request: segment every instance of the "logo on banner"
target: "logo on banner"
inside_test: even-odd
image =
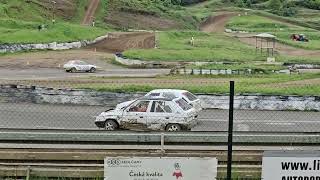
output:
[[[177,180],[180,179],[182,179],[183,176],[181,171],[181,167],[179,163],[175,163],[174,166],[175,169],[172,176],[175,176]]]
[[[121,163],[122,162],[118,159],[109,159],[107,162],[108,165],[113,166],[120,165]]]

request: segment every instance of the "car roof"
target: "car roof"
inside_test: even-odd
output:
[[[162,93],[167,92],[176,93],[180,93],[189,92],[187,90],[173,89],[156,89],[149,92],[150,93]]]
[[[86,61],[78,60],[71,60],[69,61],[67,62],[69,63],[73,63],[84,62]]]
[[[181,98],[173,97],[163,97],[155,96],[157,97],[149,96],[143,96],[143,97],[136,99],[139,100],[160,100],[167,101],[171,101],[175,99],[179,99]]]

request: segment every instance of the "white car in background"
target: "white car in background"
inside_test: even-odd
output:
[[[73,72],[71,73],[78,72],[90,72],[92,73],[96,71],[97,70],[97,66],[90,64],[87,63],[87,62],[79,60],[71,60],[73,61],[69,61],[65,64],[64,64],[63,68],[64,68],[66,72]]]
[[[157,130],[174,131],[189,130],[193,127],[198,123],[197,117],[197,113],[194,108],[181,98],[173,98],[143,97],[133,101],[125,106],[121,107],[117,106],[117,108],[105,111],[96,117],[95,122],[96,126],[108,130],[115,130],[119,128],[129,129],[150,130]]]
[[[200,99],[198,98],[193,94],[186,90],[172,89],[156,89],[149,92],[145,95],[145,97],[160,98],[181,98],[187,102],[189,104],[198,112],[202,111],[202,107]],[[117,108],[121,108],[133,102],[134,100],[130,101],[128,101],[121,103],[117,105]]]

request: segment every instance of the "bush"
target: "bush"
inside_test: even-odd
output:
[[[298,1],[297,4],[311,9],[315,9],[320,10],[320,0],[300,0],[302,1]]]
[[[294,7],[290,7],[286,8],[283,8],[282,11],[281,15],[291,17],[297,14],[298,10]]]
[[[205,1],[207,0],[181,0],[181,4],[184,5],[188,5],[201,2]]]
[[[269,3],[268,7],[269,7],[270,10],[274,13],[280,13],[278,12],[282,9],[281,8],[282,5],[280,0],[270,0]]]

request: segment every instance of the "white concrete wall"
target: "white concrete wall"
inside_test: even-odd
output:
[[[93,40],[85,40],[73,42],[63,43],[51,42],[53,43],[48,43],[28,44],[0,44],[0,53],[4,53],[11,52],[11,53],[20,51],[35,50],[63,50],[79,48],[84,47],[88,45],[96,43],[105,39],[109,36],[107,35],[103,36],[101,36]]]
[[[146,93],[125,93],[103,92],[88,90],[55,89],[40,87],[31,87],[11,85],[0,85],[0,102],[13,102],[17,103],[22,102],[42,104],[40,103],[61,104],[92,105],[96,105],[113,107],[119,103],[137,98],[142,96]],[[301,110],[320,111],[320,96],[283,96],[261,95],[239,95],[235,97],[235,109],[268,110]],[[200,94],[197,96],[201,99],[203,108],[228,109],[229,105],[229,97],[226,95],[204,94]]]

